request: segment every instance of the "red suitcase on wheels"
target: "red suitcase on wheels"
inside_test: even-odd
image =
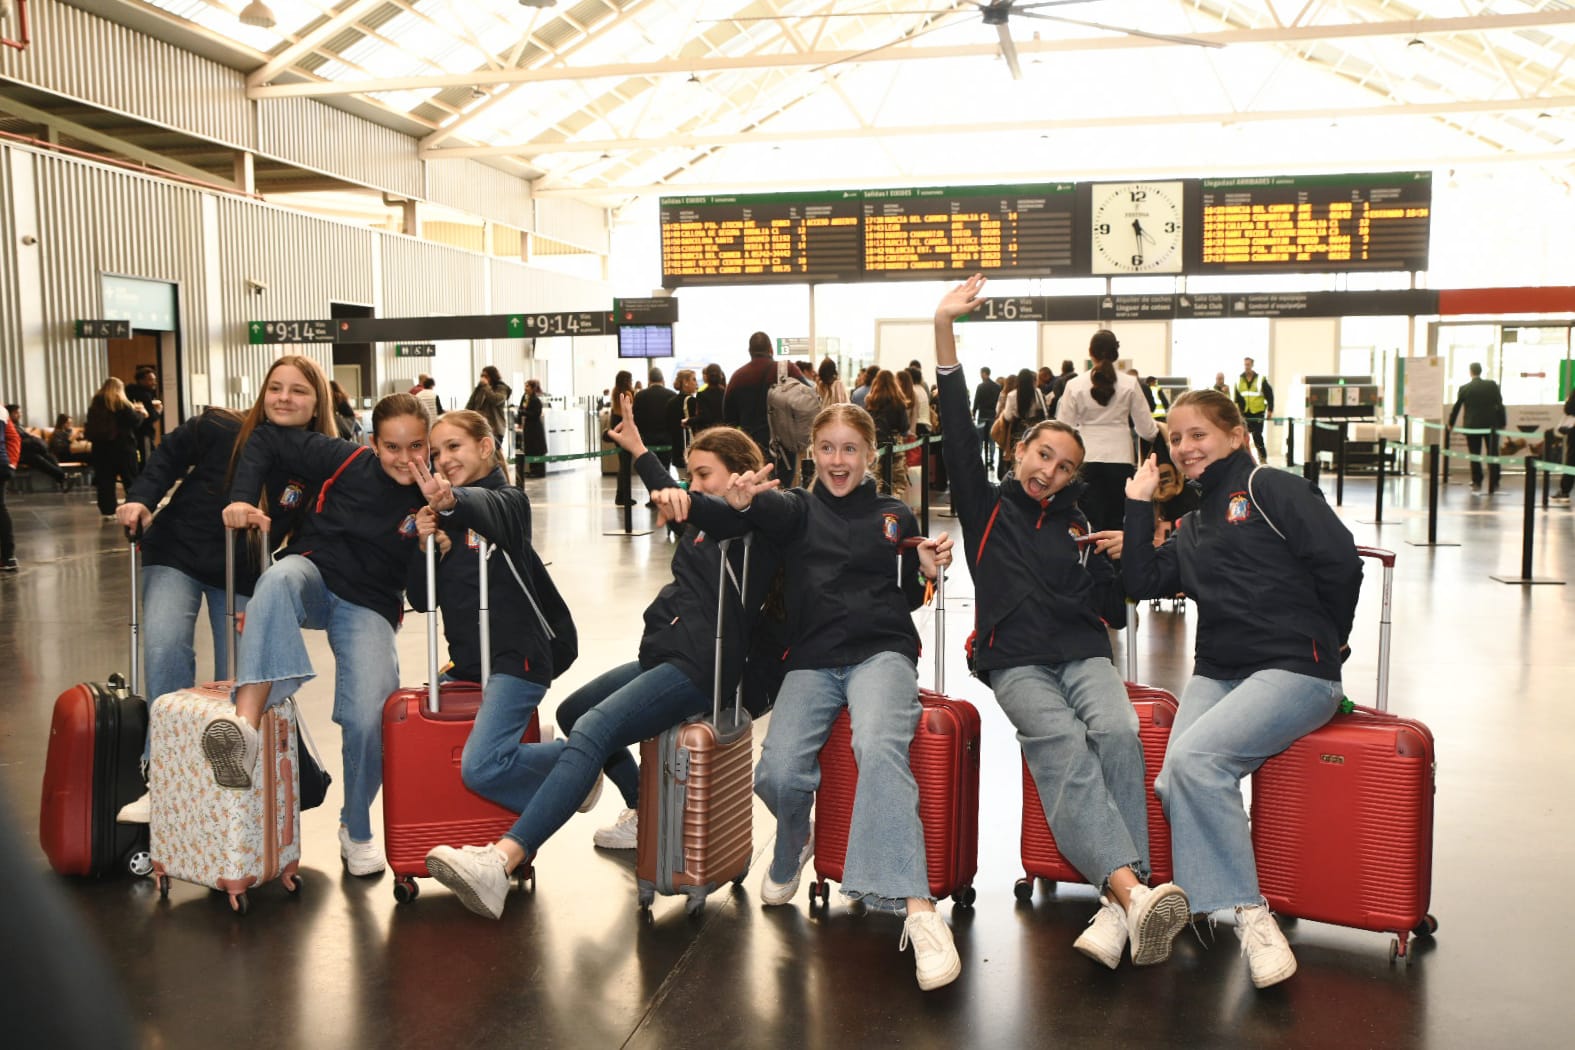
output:
[[[1391,958],[1406,955],[1409,934],[1430,937],[1438,925],[1430,913],[1435,779],[1434,739],[1422,722],[1387,714],[1393,552],[1363,547],[1359,553],[1383,562],[1377,709],[1359,708],[1335,715],[1330,722],[1265,762],[1253,776],[1251,823],[1260,887],[1273,910],[1283,915],[1392,934]]]
[[[924,832],[930,892],[938,900],[950,895],[958,906],[971,907],[977,895],[972,883],[977,870],[981,727],[978,711],[971,703],[942,696],[944,685],[944,625],[941,585],[936,585],[935,691],[920,690],[921,714],[910,750],[910,764],[918,785],[920,814]],[[818,881],[810,886],[811,908],[817,899],[829,906],[828,880],[842,882],[858,776],[847,709],[839,713],[819,757],[821,775],[815,801],[815,870]]]
[[[1129,603],[1127,643],[1127,691],[1139,717],[1139,733],[1145,760],[1145,794],[1148,818],[1151,883],[1170,882],[1173,874],[1169,830],[1162,805],[1154,791],[1154,782],[1161,768],[1178,707],[1176,696],[1163,689],[1135,684],[1136,672],[1135,636],[1138,620],[1137,603]],[[1021,855],[1025,876],[1017,881],[1013,890],[1018,901],[1031,901],[1036,878],[1047,880],[1051,889],[1056,882],[1087,884],[1087,880],[1060,852],[1051,833],[1034,778],[1024,758],[1022,765],[1023,807],[1021,833]]]
[[[482,702],[484,683],[451,682],[438,686],[437,629],[435,563],[430,544],[427,551],[428,637],[428,685],[396,690],[384,704],[382,728],[384,755],[383,807],[386,857],[394,878],[394,897],[401,904],[415,899],[419,893],[418,877],[429,877],[425,855],[438,844],[456,847],[493,843],[512,827],[518,815],[473,793],[461,782],[461,755]],[[489,544],[481,543],[480,629],[484,680],[487,674],[490,635],[486,561]],[[528,744],[540,740],[539,719],[534,713],[521,741]],[[519,886],[535,877],[528,862],[514,872]]]

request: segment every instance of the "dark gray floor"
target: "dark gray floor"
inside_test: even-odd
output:
[[[1229,925],[1218,927],[1212,948],[1187,937],[1166,966],[1109,973],[1070,949],[1092,909],[1091,890],[1074,887],[1016,904],[1020,766],[1010,728],[983,687],[955,668],[948,691],[977,702],[984,718],[979,900],[971,914],[947,906],[965,964],[960,981],[934,994],[919,993],[891,917],[809,913],[804,889],[794,909],[760,909],[757,863],[742,891],[715,896],[703,919],[689,920],[678,901],[659,900],[649,926],[635,912],[632,855],[594,850],[589,833],[617,815],[615,793],[567,826],[538,858],[535,895],[514,895],[501,923],[474,918],[431,881],[413,905],[395,906],[389,881],[341,877],[334,842],[336,796],[303,819],[305,892],[291,899],[276,885],[254,893],[249,917],[230,915],[222,897],[179,883],[164,903],[148,883],[55,881],[101,939],[148,1047],[265,1046],[948,1046],[1567,1046],[1559,1004],[1575,974],[1561,880],[1575,858],[1570,819],[1572,733],[1568,702],[1575,665],[1568,641],[1575,587],[1515,588],[1488,579],[1518,569],[1521,501],[1513,482],[1495,498],[1448,489],[1442,533],[1462,546],[1429,550],[1405,544],[1423,533],[1421,484],[1396,482],[1382,529],[1356,523],[1371,516],[1372,482],[1351,481],[1344,513],[1358,540],[1398,550],[1393,706],[1432,725],[1439,755],[1434,913],[1442,924],[1436,941],[1416,943],[1410,964],[1390,965],[1387,937],[1304,922],[1288,931],[1302,968],[1289,983],[1264,993],[1252,990]],[[82,495],[13,494],[23,572],[0,578],[0,659],[11,685],[0,693],[0,781],[24,821],[36,814],[51,701],[68,684],[122,669],[126,571],[118,534]],[[666,545],[657,538],[602,538],[612,521],[610,483],[587,472],[531,482],[540,545],[581,624],[581,660],[544,705],[607,666],[632,657],[641,609],[665,578]],[[1179,691],[1189,664],[1191,615],[1145,612],[1138,640],[1143,680]],[[1538,511],[1538,574],[1575,580],[1570,510]],[[1378,587],[1366,586],[1346,688],[1359,701],[1372,696]],[[337,752],[326,681],[306,687],[302,704],[329,756]],[[399,636],[406,681],[422,679],[424,633],[416,616]],[[965,571],[949,602],[949,639],[956,650],[972,617]],[[757,805],[756,853],[768,847],[773,823]],[[44,869],[36,844],[21,863]],[[6,946],[7,966],[20,965],[24,955]]]

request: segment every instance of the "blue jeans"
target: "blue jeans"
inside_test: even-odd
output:
[[[904,911],[906,898],[931,899],[917,785],[909,763],[909,751],[920,715],[915,662],[895,652],[882,652],[853,667],[789,671],[774,707],[755,778],[755,791],[777,819],[777,837],[769,876],[778,883],[790,881],[798,869],[798,858],[808,838],[814,794],[820,779],[818,755],[841,708],[848,707],[859,776],[842,883],[842,894],[883,910]]]
[[[603,771],[622,797],[625,808],[637,808],[639,792],[639,764],[629,747],[615,747],[604,763]],[[609,689],[582,687],[557,705],[555,716],[561,733],[565,739],[569,738],[580,717],[611,694]],[[616,669],[608,674],[627,671],[632,667],[628,680],[638,675],[638,664],[630,664]]]
[[[145,695],[149,703],[165,694],[197,684],[194,641],[198,614],[205,597],[213,637],[215,668],[212,681],[228,677],[229,624],[226,615],[224,589],[208,586],[175,568],[150,564],[142,569],[142,601],[141,634],[145,664]],[[237,595],[236,606],[238,611],[245,608],[246,596]],[[145,743],[144,760],[149,757]]]
[[[1217,680],[1195,675],[1186,686],[1156,788],[1170,824],[1176,882],[1186,889],[1195,914],[1238,906],[1262,904],[1248,822],[1239,781],[1301,737],[1325,724],[1333,716],[1343,692],[1341,683],[1281,670],[1261,670],[1242,680]]]
[[[1026,666],[994,671],[991,677],[996,699],[1014,725],[1056,843],[1064,856],[1091,883],[1102,888],[1112,872],[1129,866],[1142,881],[1149,875],[1148,827],[1144,783],[1144,755],[1138,733],[1138,719],[1121,677],[1108,658],[1098,657],[1049,666]]]
[[[635,662],[612,669],[580,687],[566,702],[582,711],[552,769],[508,835],[532,855],[576,812],[614,751],[655,736],[689,718],[712,711],[712,701],[676,666],[664,663],[643,672]]]
[[[387,697],[398,687],[399,673],[393,626],[377,612],[341,599],[327,588],[317,567],[305,556],[286,556],[262,573],[248,607],[239,655],[236,684],[272,683],[266,706],[271,707],[294,695],[304,683],[315,676],[300,629],[325,630],[336,662],[333,720],[341,726],[345,799],[339,816],[353,840],[366,841],[372,837],[369,808],[381,785],[382,769],[381,712]]]
[[[546,690],[545,685],[507,674],[491,674],[484,689],[483,700],[461,754],[461,775],[466,788],[517,814],[525,809],[546,777],[564,746],[562,741],[522,744],[521,739]]]

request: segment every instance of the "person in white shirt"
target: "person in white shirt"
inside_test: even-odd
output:
[[[1087,449],[1081,473],[1088,487],[1080,503],[1094,530],[1121,529],[1124,520],[1125,482],[1135,474],[1136,462],[1132,438],[1133,428],[1144,441],[1152,441],[1159,430],[1137,380],[1116,370],[1120,344],[1113,332],[1101,328],[1090,340],[1089,353],[1095,364],[1093,370],[1070,381],[1058,406],[1057,417],[1077,428]]]

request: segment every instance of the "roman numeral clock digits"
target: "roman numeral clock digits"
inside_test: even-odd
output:
[[[1091,187],[1092,245],[1091,272],[1097,274],[1149,273],[1181,273],[1183,265],[1183,203],[1182,182],[1097,183]]]

